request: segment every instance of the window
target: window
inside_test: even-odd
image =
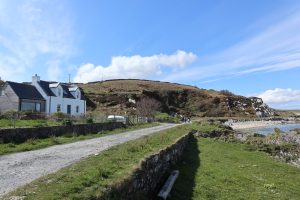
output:
[[[42,111],[41,110],[41,103],[36,103],[35,106],[35,110],[38,112]]]
[[[76,106],[76,113],[79,113],[79,106]]]
[[[21,111],[29,111],[36,112],[40,112],[42,111],[42,107],[41,103],[37,102],[22,101],[21,104]]]
[[[21,105],[21,110],[24,111],[35,111],[35,103],[33,102],[22,102]]]
[[[71,105],[67,105],[67,114],[71,114]]]
[[[60,112],[61,110],[61,105],[59,103],[57,106],[57,112]]]

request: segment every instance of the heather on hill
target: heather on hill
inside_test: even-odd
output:
[[[249,98],[242,96],[236,95],[226,90],[221,91],[201,89],[197,87],[172,83],[156,81],[129,79],[119,79],[117,80],[112,80],[82,84],[80,86],[88,99],[87,104],[89,110],[100,111],[106,113],[116,113],[123,114],[136,113],[136,105],[144,99],[152,99],[160,104],[159,111],[171,114],[178,114],[202,117],[250,117],[261,116],[265,117],[274,115],[274,111],[265,104],[263,103],[262,99],[254,97]]]

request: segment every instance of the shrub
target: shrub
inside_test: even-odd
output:
[[[73,125],[73,121],[70,119],[64,119],[62,122],[63,125],[65,126],[69,126]]]
[[[147,97],[143,98],[139,101],[136,104],[136,110],[138,115],[146,117],[153,117],[154,114],[155,116],[155,112],[159,111],[161,107],[161,103],[155,99]]]
[[[219,97],[213,97],[215,98],[211,101],[215,104],[220,104],[221,101]]]
[[[42,119],[46,119],[46,115],[47,117],[46,113],[34,112],[19,112],[19,119],[32,120]]]
[[[234,96],[234,93],[233,93],[228,90],[220,90],[220,93],[226,96]]]
[[[9,119],[9,120],[14,118],[14,116],[17,120],[18,119],[21,113],[20,112],[11,110],[12,111],[8,111],[2,114],[2,118],[5,119]]]
[[[176,117],[173,117],[169,115],[166,113],[157,112],[155,115],[155,117],[156,121],[161,122],[177,123],[181,122],[180,121],[180,119]]]
[[[86,123],[94,123],[94,122],[93,118],[87,118],[86,121]]]
[[[51,142],[54,144],[60,144],[58,137],[54,136],[51,136]]]
[[[70,116],[62,112],[58,112],[51,114],[49,117],[50,120],[59,121],[66,119],[69,119],[70,117]]]
[[[259,133],[255,133],[254,132],[253,137],[260,137],[263,138],[267,136],[264,135]]]

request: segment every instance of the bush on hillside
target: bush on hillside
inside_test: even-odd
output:
[[[173,117],[169,115],[166,113],[157,112],[154,117],[156,121],[161,122],[177,123],[181,122],[180,121],[180,119],[176,117]]]
[[[228,90],[220,90],[220,93],[226,96],[233,96],[236,95]]]
[[[137,113],[139,116],[148,117],[153,117],[157,111],[160,111],[161,107],[161,103],[155,99],[153,98],[146,97],[144,98],[143,98],[139,101],[136,104],[136,109]]]

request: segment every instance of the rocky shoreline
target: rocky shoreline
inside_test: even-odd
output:
[[[280,121],[247,121],[243,122],[235,122],[226,124],[233,128],[234,130],[245,129],[255,128],[264,127],[279,125],[286,124],[286,122]]]
[[[295,129],[285,132],[281,131],[279,128],[275,128],[273,132],[267,135],[264,135],[251,132],[244,132],[237,130],[234,131],[234,138],[238,140],[243,143],[249,144],[254,146],[257,150],[266,152],[272,156],[278,158],[299,168],[300,168],[300,129]]]
[[[261,128],[279,125],[290,124],[300,123],[300,118],[291,117],[287,118],[276,118],[272,117],[274,118],[255,119],[251,120],[234,120],[230,119],[223,124],[229,126],[235,130],[247,129],[256,128]]]
[[[271,156],[279,159],[285,162],[293,165],[300,168],[300,127],[289,131],[284,132],[278,128],[274,128],[273,132],[267,135],[260,134],[258,133],[245,131],[244,129],[234,129],[230,126],[220,122],[218,130],[215,130],[204,133],[199,133],[199,136],[206,137],[214,138],[225,141],[230,142],[240,142],[248,145],[247,148],[254,151],[261,151],[265,152]],[[256,127],[260,127],[264,126],[266,127],[281,124],[288,124],[290,123],[279,121],[252,121],[250,122],[239,122],[240,128],[243,124],[243,127],[250,127],[250,125]]]

